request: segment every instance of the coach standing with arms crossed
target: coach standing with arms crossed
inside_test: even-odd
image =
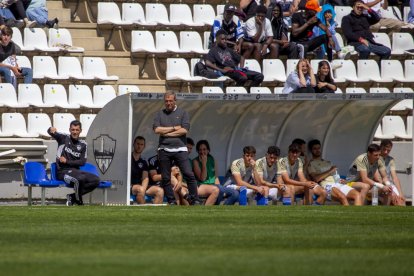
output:
[[[175,92],[167,91],[164,96],[165,108],[157,112],[154,121],[153,128],[155,133],[160,135],[158,149],[158,157],[160,166],[162,181],[162,185],[169,204],[174,205],[176,204],[171,183],[171,170],[173,160],[175,165],[178,166],[187,182],[189,193],[186,199],[191,205],[200,205],[200,201],[197,194],[197,184],[188,159],[188,153],[186,145],[186,135],[190,127],[189,118],[188,113],[176,105],[176,97]]]

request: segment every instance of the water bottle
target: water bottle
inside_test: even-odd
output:
[[[372,206],[378,206],[378,187],[374,186],[373,185],[372,192]]]
[[[333,176],[335,183],[340,184],[340,175],[339,175],[337,170],[336,170],[334,175]]]

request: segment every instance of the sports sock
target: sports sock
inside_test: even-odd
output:
[[[282,204],[285,205],[291,205],[291,198],[289,197],[283,197],[282,200]]]

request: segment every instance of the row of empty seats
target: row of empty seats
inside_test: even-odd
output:
[[[58,108],[69,109],[90,108],[102,108],[110,101],[116,97],[116,92],[112,85],[97,85],[93,86],[93,93],[88,85],[69,85],[69,93],[66,92],[66,88],[61,84],[45,84],[43,88],[43,94],[40,87],[36,84],[18,84],[18,94],[13,85],[8,83],[0,83],[0,107],[19,108],[26,108],[30,107],[43,108]],[[133,87],[127,86],[127,90],[133,91]]]
[[[77,57],[65,56],[59,56],[58,61],[58,68],[56,65],[54,58],[50,56],[33,56],[33,67],[28,57],[24,56],[17,56],[17,62],[20,67],[27,67],[33,69],[33,79],[44,79],[63,80],[67,79],[84,80],[109,81],[115,81],[119,80],[119,77],[114,75],[108,75],[106,65],[104,59],[100,57],[82,57],[83,67]]]
[[[375,60],[357,60],[358,73],[352,60],[334,60],[331,65],[338,68],[332,72],[336,83],[345,83],[349,82],[358,83],[371,83],[375,82],[378,87],[380,83],[407,83],[412,84],[414,81],[414,60],[405,60],[404,64],[405,70],[399,60],[383,60],[381,63],[381,71],[378,64]],[[285,82],[287,77],[297,67],[298,59],[288,59],[286,62],[286,68],[281,59],[264,59],[262,67],[257,60],[251,59],[245,59],[245,67],[251,70],[264,74],[264,82],[277,82],[281,83]],[[168,58],[167,61],[166,81],[179,80],[198,82],[206,79],[199,76],[194,76],[194,68],[199,59],[195,58],[191,59],[191,66],[190,68],[185,58]],[[311,65],[315,73],[317,72],[318,64],[321,60],[311,60]]]
[[[0,137],[29,137],[33,138],[40,137],[50,137],[47,131],[52,125],[57,128],[60,132],[69,134],[69,126],[71,121],[75,120],[75,116],[70,113],[53,113],[53,124],[48,114],[44,113],[29,113],[26,119],[22,113],[3,113],[1,119],[2,125],[0,131]],[[97,114],[80,114],[79,119],[82,124],[82,131],[80,136],[85,138],[89,129]]]
[[[73,46],[72,36],[69,30],[62,28],[58,29],[50,28],[48,31],[48,38],[45,32],[42,28],[25,28],[23,32],[24,37],[18,28],[13,27],[13,35],[12,40],[20,47],[22,51],[32,51],[49,52],[47,53],[65,51],[75,53],[83,53],[85,48]]]
[[[406,123],[404,121],[402,117],[398,116],[384,116],[375,133],[374,138],[377,139],[394,139],[396,138],[401,139],[405,139],[412,140],[412,131],[413,117],[408,115]]]
[[[206,4],[194,4],[192,13],[190,6],[186,4],[171,4],[169,7],[169,13],[165,4],[155,3],[149,3],[145,4],[145,13],[141,4],[137,3],[122,3],[122,16],[118,5],[116,3],[106,2],[99,2],[98,7],[97,22],[99,25],[108,24],[123,26],[132,25],[155,26],[185,26],[194,27],[212,25],[216,14],[212,5]],[[224,5],[217,5],[217,14],[223,13]]]

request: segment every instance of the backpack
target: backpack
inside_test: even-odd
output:
[[[200,59],[200,61],[195,64],[194,71],[194,75],[204,77],[210,79],[217,79],[218,77],[215,71],[205,65],[204,60]]]

